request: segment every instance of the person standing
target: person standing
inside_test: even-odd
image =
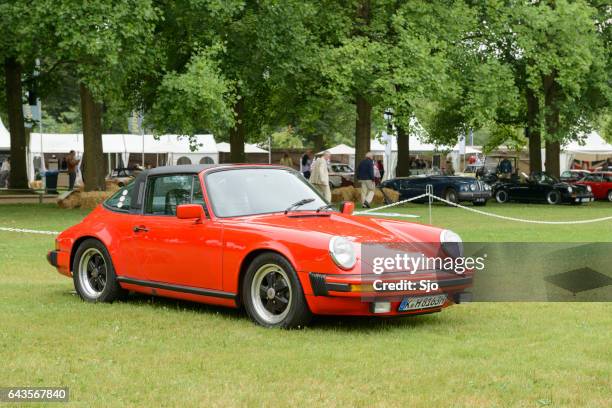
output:
[[[74,150],[71,150],[69,154],[66,159],[67,166],[69,178],[69,190],[73,190],[74,188],[77,172],[77,168],[80,161],[76,158],[76,154]]]
[[[0,168],[0,188],[8,188],[9,186],[10,166],[10,158],[7,157],[3,162],[1,167]]]
[[[328,166],[331,155],[329,151],[325,151],[312,165],[311,173],[309,181],[323,196],[327,202],[331,202],[331,190],[329,184],[329,177]]]
[[[306,179],[310,179],[311,171],[311,167],[312,161],[310,157],[311,153],[310,149],[304,153],[305,154],[301,157],[300,166],[301,164],[301,168],[300,170]]]
[[[280,161],[280,164],[287,167],[293,167],[293,163],[292,159],[289,155],[288,152],[284,152],[283,156]]]
[[[374,178],[375,180],[374,169],[373,154],[369,151],[363,160],[359,164],[357,170],[357,178],[361,185],[361,195],[363,207],[370,208],[374,195],[375,187]]]

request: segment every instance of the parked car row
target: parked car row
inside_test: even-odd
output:
[[[612,202],[612,172],[601,172],[589,173],[578,181],[568,182],[562,181],[543,172],[534,172],[529,176],[522,172],[520,176],[515,174],[508,178],[500,178],[490,184],[481,179],[461,176],[426,176],[400,177],[384,181],[379,186],[392,189],[400,193],[400,200],[410,199],[426,193],[428,184],[432,186],[433,194],[453,203],[466,202],[471,202],[475,205],[484,206],[489,198],[493,198],[501,204],[513,201],[522,202],[544,203],[555,205],[563,203],[577,205],[591,202],[595,200],[607,200]],[[416,201],[425,202],[428,198],[422,198]]]

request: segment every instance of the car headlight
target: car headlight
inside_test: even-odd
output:
[[[330,255],[334,261],[340,268],[345,269],[349,269],[353,268],[356,262],[356,257],[354,244],[346,238],[341,236],[335,236],[330,239],[329,245],[329,249]]]
[[[466,191],[468,190],[468,186],[466,185],[461,185],[460,187],[460,191]]]
[[[588,192],[592,192],[592,189],[590,185],[587,185],[586,187]]]
[[[443,250],[451,257],[455,258],[463,256],[463,245],[462,240],[460,236],[454,232],[449,230],[443,230],[440,234],[440,242]]]
[[[476,184],[471,184],[469,187],[471,191],[475,191],[476,189]]]
[[[572,193],[573,192],[573,188],[570,186],[568,186],[567,189],[568,193]]]

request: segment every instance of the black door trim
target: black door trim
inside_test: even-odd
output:
[[[124,283],[132,284],[142,286],[179,292],[211,297],[231,299],[236,299],[237,295],[233,293],[209,289],[203,289],[194,287],[170,284],[161,282],[142,280],[124,277],[117,277],[117,281]]]

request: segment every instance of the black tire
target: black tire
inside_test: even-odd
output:
[[[547,193],[546,198],[547,203],[552,205],[556,205],[560,203],[561,201],[561,193],[556,190],[552,190]]]
[[[612,190],[610,190],[607,195],[608,201],[612,202]]]
[[[476,206],[486,206],[487,202],[487,200],[486,200],[482,202],[473,202],[473,205]]]
[[[89,302],[105,302],[109,303],[124,298],[128,292],[120,287],[117,281],[113,264],[110,256],[105,246],[99,241],[95,239],[87,239],[80,244],[75,255],[73,267],[73,280],[76,291],[83,300]]]
[[[453,188],[448,188],[445,192],[444,196],[445,200],[455,204],[458,202],[458,198],[456,190]]]
[[[252,261],[247,270],[242,283],[242,301],[249,316],[253,321],[262,326],[272,328],[278,327],[287,329],[304,327],[311,319],[312,315],[307,305],[301,284],[293,267],[287,259],[276,253],[270,252],[259,255]]]
[[[503,189],[502,189],[495,191],[495,198],[497,202],[501,204],[506,203],[509,201],[509,195],[507,191]]]

